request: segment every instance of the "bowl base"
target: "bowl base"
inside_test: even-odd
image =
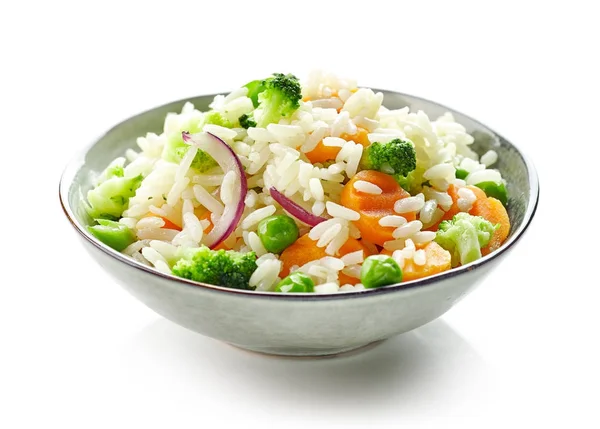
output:
[[[349,347],[333,348],[286,348],[264,347],[249,347],[230,343],[226,343],[238,349],[249,352],[274,357],[278,357],[300,359],[312,359],[329,358],[344,357],[364,352],[373,348],[382,343],[385,339],[361,345]]]

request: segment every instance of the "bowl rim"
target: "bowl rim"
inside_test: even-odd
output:
[[[377,288],[330,294],[304,293],[287,294],[278,292],[235,289],[198,282],[163,273],[151,267],[144,265],[104,244],[91,235],[84,226],[78,222],[70,205],[68,195],[75,175],[85,163],[84,160],[87,153],[110,132],[132,119],[168,105],[183,103],[196,98],[214,97],[225,92],[193,96],[165,103],[143,111],[124,119],[106,131],[77,153],[62,172],[59,183],[59,200],[65,216],[73,227],[83,238],[102,252],[131,267],[176,283],[193,290],[203,290],[256,298],[280,300],[308,301],[356,298],[360,296],[370,296],[386,293],[406,291],[427,286],[469,272],[489,263],[511,249],[521,238],[530,225],[537,210],[539,199],[539,181],[537,172],[531,160],[519,147],[485,124],[460,111],[429,99],[402,92],[372,88],[376,92],[390,93],[411,98],[435,105],[448,111],[459,114],[485,128],[498,137],[509,143],[516,151],[526,165],[530,194],[523,220],[519,227],[499,249],[471,263],[424,278]]]

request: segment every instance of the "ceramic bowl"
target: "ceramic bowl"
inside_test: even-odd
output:
[[[411,110],[421,109],[433,118],[449,110],[476,140],[472,147],[481,154],[491,148],[499,153],[498,168],[506,180],[509,195],[508,210],[512,224],[511,234],[503,246],[491,254],[473,263],[424,279],[376,289],[327,295],[301,295],[237,290],[193,282],[157,272],[122,255],[92,237],[84,228],[89,220],[81,205],[82,198],[91,187],[91,173],[102,171],[110,161],[136,145],[136,138],[149,132],[161,133],[165,115],[169,112],[179,112],[187,100],[203,111],[215,95],[208,95],[172,102],[127,119],[105,133],[68,165],[60,181],[60,200],[66,216],[79,235],[82,244],[92,257],[118,283],[148,307],[171,321],[204,335],[250,350],[272,354],[302,356],[321,356],[342,353],[412,330],[441,316],[485,279],[517,243],[531,222],[537,206],[539,189],[537,176],[532,164],[519,149],[496,132],[466,115],[431,101],[405,94],[382,90],[387,108],[410,106]]]

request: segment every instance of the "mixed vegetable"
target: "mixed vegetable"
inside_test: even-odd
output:
[[[387,110],[374,92],[341,81],[304,87],[294,75],[277,73],[264,79],[252,81],[227,98],[216,98],[207,113],[194,110],[167,118],[164,134],[148,136],[139,143],[143,153],[129,153],[129,166],[124,158],[118,158],[99,175],[94,188],[87,193],[87,212],[95,222],[87,231],[105,244],[159,270],[195,281],[239,289],[300,293],[371,289],[428,277],[474,261],[499,248],[510,233],[510,221],[506,208],[509,200],[506,187],[498,172],[479,162],[468,146],[472,140],[460,125],[442,117],[433,124],[422,114]],[[498,158],[495,154],[486,155],[487,160]]]

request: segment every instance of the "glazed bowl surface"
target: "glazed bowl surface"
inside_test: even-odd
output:
[[[272,354],[300,356],[321,356],[342,353],[412,330],[441,316],[483,281],[519,241],[532,220],[538,203],[539,191],[538,179],[533,165],[517,147],[499,134],[477,121],[448,107],[415,96],[384,90],[374,90],[383,92],[386,107],[393,109],[408,106],[413,110],[422,110],[432,118],[449,111],[475,138],[472,148],[480,155],[493,148],[500,157],[496,166],[506,180],[509,195],[508,210],[511,221],[511,234],[500,249],[472,263],[428,278],[375,289],[326,295],[243,291],[194,282],[161,273],[115,251],[97,240],[87,232],[86,227],[91,221],[80,203],[92,185],[93,174],[101,171],[115,158],[123,155],[126,149],[136,147],[136,138],[150,132],[161,133],[166,113],[180,111],[185,102],[190,101],[200,110],[207,109],[215,94],[180,100],[154,108],[121,122],[95,141],[67,166],[59,185],[59,196],[65,215],[80,236],[82,245],[90,255],[115,281],[152,310],[177,324],[207,336],[250,350]]]

